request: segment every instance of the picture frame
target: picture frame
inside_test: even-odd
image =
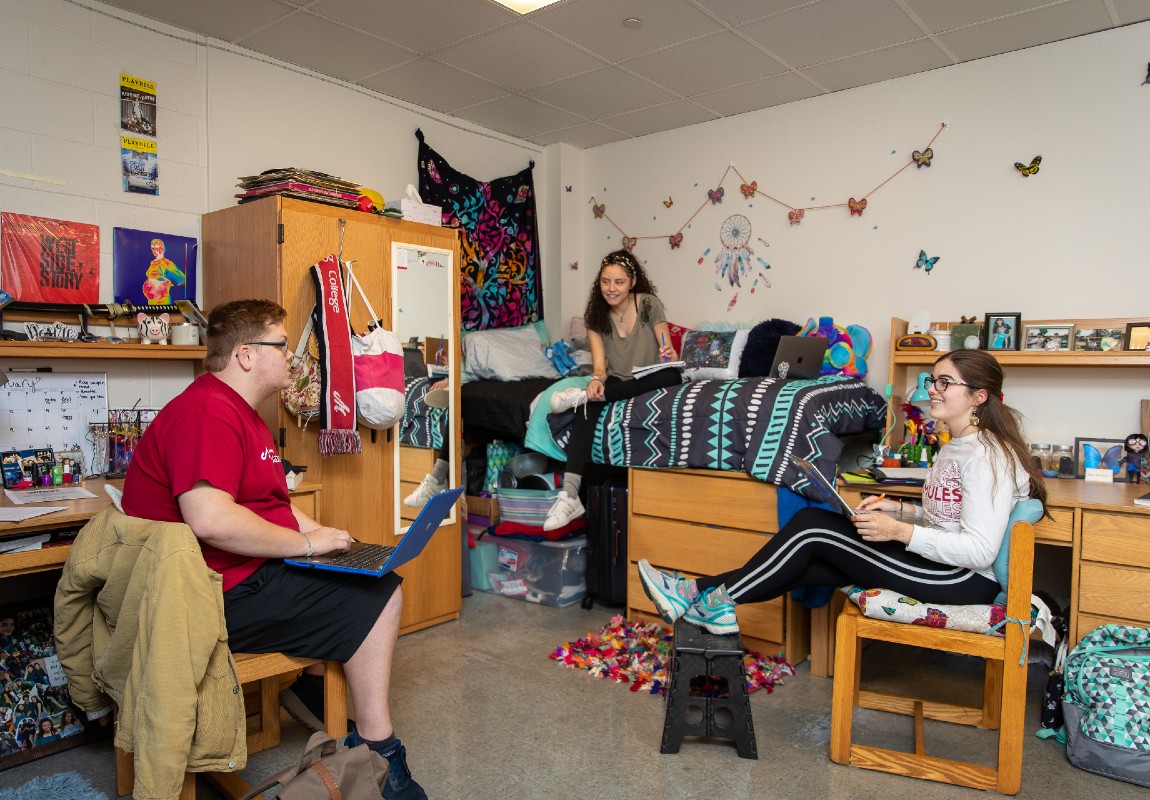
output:
[[[1150,350],[1150,323],[1133,323],[1127,323],[1123,346],[1125,350],[1134,350],[1145,351]]]
[[[992,351],[1010,351],[1019,350],[1021,345],[1021,313],[1015,312],[986,313],[984,324],[984,335],[985,349]]]
[[[1080,351],[1103,352],[1122,349],[1125,331],[1121,328],[1083,327],[1075,326],[1073,350]]]
[[[1125,453],[1124,448],[1125,440],[1096,437],[1075,437],[1074,443],[1075,463],[1075,477],[1081,479],[1085,477],[1085,471],[1088,466],[1099,468],[1103,466],[1109,466],[1115,471],[1114,482],[1127,482],[1127,475],[1126,470],[1121,468]]]
[[[1072,345],[1073,324],[1038,324],[1025,326],[1025,335],[1023,341],[1023,349],[1028,350],[1055,351],[1069,351]]]

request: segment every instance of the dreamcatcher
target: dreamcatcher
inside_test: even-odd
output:
[[[732,215],[722,223],[719,234],[721,246],[715,257],[716,274],[719,278],[715,289],[721,292],[724,279],[732,287],[743,288],[743,280],[753,275],[753,280],[750,290],[753,294],[760,282],[769,289],[770,283],[763,270],[771,268],[769,264],[761,258],[757,257],[749,245],[751,238],[751,222],[743,215]],[[728,304],[728,311],[736,304],[738,297],[738,290]]]

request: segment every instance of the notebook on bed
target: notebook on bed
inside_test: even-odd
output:
[[[380,577],[417,557],[423,550],[464,490],[462,486],[435,494],[425,505],[398,544],[394,546],[354,542],[350,550],[340,554],[283,559],[285,563],[292,566],[327,570]]]

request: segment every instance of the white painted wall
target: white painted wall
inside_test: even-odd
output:
[[[581,312],[601,255],[620,246],[620,235],[607,220],[594,220],[586,200],[594,194],[624,231],[633,236],[669,236],[700,207],[731,161],[763,190],[795,206],[843,202],[871,191],[928,142],[942,120],[951,123],[935,142],[933,167],[907,170],[872,195],[861,219],[841,209],[808,212],[800,226],[789,225],[785,208],[759,196],[747,203],[733,174],[727,178],[722,205],[707,204],[685,231],[681,250],[671,250],[665,239],[641,240],[636,250],[657,284],[671,320],[688,326],[715,320],[753,323],[776,316],[804,323],[809,316],[830,315],[838,322],[865,325],[875,336],[870,383],[881,391],[886,382],[890,318],[928,309],[936,319],[953,320],[962,315],[1017,311],[1032,319],[1144,316],[1150,313],[1145,204],[1149,164],[1144,141],[1150,126],[1150,86],[1142,86],[1150,40],[1150,24],[1142,24],[584,151],[576,201],[563,206],[582,219],[581,249],[564,254],[564,262],[579,260],[584,268],[563,273],[564,318]],[[1006,399],[1026,414],[1031,441],[1071,443],[1075,436],[1123,437],[1138,428],[1139,399],[1150,396],[1145,370],[1016,369],[1007,374]],[[722,220],[736,212],[753,223],[752,247],[770,263],[771,290],[741,291],[730,312],[731,287],[716,291],[713,262]],[[931,275],[913,268],[921,248],[940,258]],[[1042,154],[1039,174],[1025,179],[1012,166]]]

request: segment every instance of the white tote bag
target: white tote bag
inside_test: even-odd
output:
[[[350,287],[354,286],[373,320],[366,333],[351,332],[351,345],[355,378],[357,414],[360,424],[372,429],[383,430],[391,428],[401,421],[404,413],[404,371],[402,346],[397,335],[381,326],[380,321],[354,274],[350,262],[344,262],[348,286],[345,294],[350,298]]]

